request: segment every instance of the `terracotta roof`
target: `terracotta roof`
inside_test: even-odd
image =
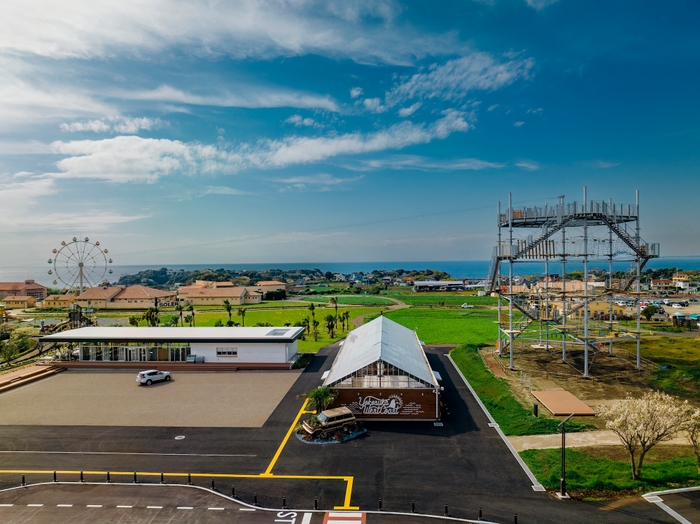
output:
[[[246,289],[242,287],[204,288],[191,286],[186,287],[179,288],[179,293],[181,296],[194,298],[199,297],[217,298],[238,297],[242,296],[246,293]]]
[[[114,298],[115,300],[130,299],[147,299],[171,297],[176,296],[174,292],[160,290],[140,285],[133,285],[135,286],[130,286],[117,294]]]
[[[260,286],[273,285],[287,285],[283,282],[275,281],[261,281],[256,284],[256,285]]]
[[[124,290],[124,286],[116,286],[112,287],[94,287],[88,289],[77,297],[78,300],[107,300],[111,299],[123,290]]]
[[[20,282],[0,282],[0,291],[19,291],[31,286],[34,287],[40,287],[46,289],[45,287],[39,284],[32,280]]]
[[[62,295],[51,295],[47,296],[45,300],[71,300],[69,299],[73,297],[76,295],[70,294],[64,294]]]

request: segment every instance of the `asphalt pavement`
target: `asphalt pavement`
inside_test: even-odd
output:
[[[450,516],[477,519],[480,507],[484,518],[498,523],[511,523],[517,513],[519,523],[595,522],[600,523],[672,523],[676,521],[657,506],[640,499],[594,503],[558,500],[550,494],[533,491],[530,481],[486,417],[441,348],[426,350],[431,366],[442,375],[447,412],[442,428],[427,422],[366,422],[367,435],[342,444],[309,445],[292,436],[281,446],[303,403],[296,396],[321,384],[321,374],[329,368],[338,348],[323,348],[261,428],[204,428],[182,427],[0,426],[0,487],[18,486],[23,471],[28,483],[52,481],[52,470],[58,470],[58,480],[77,481],[82,470],[86,481],[105,482],[108,470],[114,482],[131,482],[135,470],[140,483],[159,483],[162,471],[168,483],[186,484],[188,472],[192,483],[208,488],[213,479],[222,494],[236,490],[236,498],[249,504],[256,500],[265,507],[281,507],[284,498],[288,507],[333,510],[339,506],[359,507],[363,510],[378,510],[380,497],[383,510],[409,512],[413,502],[418,512],[443,515],[446,503]],[[384,522],[383,517],[369,516],[366,522]],[[189,510],[172,510],[178,519]],[[79,512],[76,506],[58,508]],[[215,398],[212,402],[232,400]]]

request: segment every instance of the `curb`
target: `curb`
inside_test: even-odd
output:
[[[504,434],[470,384],[459,368],[455,363],[450,354],[446,354],[454,368],[458,373],[489,420],[489,427],[494,428],[532,483],[532,490],[540,492],[546,492],[546,490],[539,482]]]
[[[646,493],[641,497],[649,502],[657,506],[682,524],[692,524],[691,522],[669,507],[665,504],[663,502],[661,495],[669,495],[700,490],[700,487],[690,487],[686,488],[680,488]]]

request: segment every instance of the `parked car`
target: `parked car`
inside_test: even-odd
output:
[[[689,302],[697,302],[699,301],[695,298],[689,298]]]
[[[302,423],[303,430],[309,435],[313,437],[328,438],[337,431],[349,431],[357,422],[355,417],[349,408],[343,406],[338,408],[323,411],[315,417],[313,417],[309,420]]]
[[[141,385],[144,384],[150,386],[153,382],[162,381],[171,381],[171,373],[166,371],[152,370],[146,370],[146,371],[139,372],[135,381]]]
[[[460,307],[464,309],[467,309],[474,308],[474,306],[467,303],[463,303]]]
[[[682,305],[678,303],[674,303],[673,305],[672,303],[672,308],[677,309],[682,309],[683,307]]]

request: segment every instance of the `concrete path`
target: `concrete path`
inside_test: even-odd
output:
[[[577,433],[567,433],[566,438],[566,443],[567,447],[581,447],[598,446],[621,445],[619,437],[609,430],[600,430]],[[550,434],[548,435],[516,436],[507,437],[509,441],[518,452],[529,449],[536,449],[561,448],[561,434]],[[687,440],[683,437],[678,437],[664,443],[674,445],[687,445]]]

